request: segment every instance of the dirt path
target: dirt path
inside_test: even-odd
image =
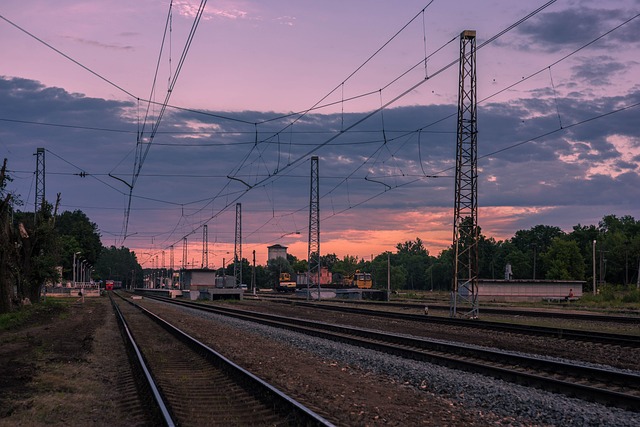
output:
[[[102,426],[133,425],[126,410],[118,401],[118,379],[123,361],[127,370],[124,348],[108,300],[104,298],[86,298],[84,303],[71,299],[62,307],[42,313],[27,326],[14,331],[0,332],[0,426],[41,426],[83,426],[87,425]]]

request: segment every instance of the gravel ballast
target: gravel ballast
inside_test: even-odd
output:
[[[428,363],[409,360],[349,345],[309,336],[294,332],[191,309],[184,309],[196,316],[209,319],[289,345],[316,354],[321,357],[354,366],[380,376],[385,376],[393,381],[448,397],[464,407],[493,413],[512,421],[511,425],[612,426],[640,426],[640,414],[588,402],[541,390],[526,387],[485,376],[455,370]]]

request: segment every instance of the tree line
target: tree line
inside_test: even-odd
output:
[[[569,234],[555,226],[537,225],[527,230],[518,230],[512,238],[500,241],[484,235],[479,227],[479,279],[504,279],[506,265],[510,264],[514,279],[567,280],[586,281],[585,291],[590,290],[593,282],[594,240],[595,244],[596,283],[604,283],[637,286],[640,267],[640,222],[629,216],[606,215],[597,225],[575,225]],[[395,252],[386,252],[378,255],[369,260],[347,255],[340,259],[334,254],[321,255],[321,265],[336,275],[349,276],[358,270],[372,273],[375,288],[386,289],[388,275],[392,290],[450,290],[452,285],[454,258],[454,251],[452,246],[442,251],[436,256],[431,255],[419,237],[414,240],[397,243]],[[280,258],[269,262],[265,273],[261,267],[259,277],[266,281],[275,282],[279,272],[295,273],[307,271],[307,262],[289,254],[286,260]],[[257,280],[258,286],[265,285],[261,280]]]
[[[55,207],[44,200],[38,212],[24,212],[17,209],[23,204],[18,197],[6,189],[11,178],[6,174],[6,158],[0,171],[0,313],[10,311],[26,298],[38,302],[44,283],[59,283],[72,278],[74,253],[93,266],[93,278],[120,280],[125,287],[143,283],[143,271],[137,260],[135,253],[124,247],[103,247],[96,225],[81,211],[57,213],[59,197]],[[505,267],[509,263],[515,279],[582,280],[587,282],[585,290],[591,289],[595,254],[596,282],[638,286],[640,267],[640,222],[628,215],[620,217],[608,214],[596,225],[575,225],[569,234],[555,226],[537,225],[528,230],[518,230],[512,238],[500,241],[484,235],[478,229],[479,279],[503,279]],[[392,290],[450,290],[453,273],[453,248],[449,247],[436,256],[431,255],[420,238],[396,244],[396,251],[382,253],[370,260],[347,255],[340,259],[334,254],[321,255],[321,265],[327,267],[334,275],[350,276],[357,270],[372,273],[375,288],[386,289],[388,274]],[[280,272],[297,273],[307,271],[307,261],[288,254],[286,259],[279,258],[255,269],[256,284],[260,287],[274,286]],[[247,259],[242,259],[244,283],[250,283],[252,269]],[[233,265],[228,265],[225,273],[233,275]]]
[[[556,226],[537,225],[527,230],[518,230],[512,238],[501,241],[483,235],[480,228],[478,244],[480,279],[505,279],[505,265],[510,264],[514,279],[577,280],[586,282],[585,290],[592,290],[594,257],[596,270],[595,282],[637,287],[640,268],[640,222],[629,216],[606,215],[597,225],[575,225],[571,232],[566,233]],[[444,250],[437,256],[431,256],[420,239],[397,244],[395,253],[380,254],[369,264],[361,259],[358,268],[373,272],[376,287],[383,288],[387,284],[388,259],[391,266],[391,285],[393,289],[449,290],[452,284],[454,257],[454,251],[452,246]]]
[[[45,284],[56,285],[72,280],[74,258],[93,267],[94,277],[108,278],[110,274],[115,274],[118,281],[120,275],[124,281],[142,280],[142,270],[134,254],[126,248],[103,248],[97,226],[80,210],[57,213],[60,197],[58,193],[55,206],[43,200],[37,212],[24,212],[19,209],[23,204],[19,197],[8,190],[8,184],[13,180],[7,173],[7,162],[5,158],[0,173],[0,313],[8,312],[19,306],[26,299],[32,302],[39,302]]]

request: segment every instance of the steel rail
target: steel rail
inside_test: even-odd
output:
[[[593,313],[582,313],[551,311],[547,309],[522,309],[510,308],[488,307],[484,306],[479,310],[483,313],[502,315],[506,315],[549,318],[574,319],[588,321],[595,321],[611,323],[636,324],[640,324],[640,314],[620,315],[609,315]],[[412,302],[391,302],[369,301],[334,301],[337,303],[348,305],[363,305],[389,307],[423,309],[426,304],[431,311],[432,310],[449,312],[450,308],[448,304],[437,304],[429,301],[425,301],[420,303]],[[306,298],[292,297],[286,297],[278,295],[270,295],[265,294],[257,296],[258,299],[273,300],[278,300],[282,302],[294,302],[306,301]]]
[[[166,401],[154,379],[148,366],[139,348],[120,309],[113,299],[110,292],[109,297],[113,308],[117,316],[118,323],[121,329],[125,344],[130,351],[131,359],[134,369],[142,373],[144,383],[140,378],[138,381],[141,388],[148,391],[151,394],[154,405],[149,410],[151,417],[159,421],[164,425],[170,427],[174,427],[176,423],[173,417]]]
[[[119,295],[124,300],[138,309],[170,333],[195,350],[204,354],[217,365],[221,366],[234,377],[239,379],[246,385],[248,390],[261,391],[263,396],[272,403],[274,407],[280,408],[283,413],[293,414],[296,420],[297,425],[316,426],[333,426],[333,424],[286,394],[249,371],[243,368],[213,349],[142,306],[126,299]]]
[[[640,348],[640,336],[606,333],[568,329],[516,324],[510,324],[480,320],[439,317],[386,311],[345,306],[303,302],[296,302],[296,305],[326,310],[344,312],[403,320],[467,327],[478,329],[493,330],[504,332],[571,340],[613,345],[636,348]]]
[[[625,409],[640,412],[640,375],[549,360],[526,356],[495,350],[482,349],[427,339],[396,335],[378,331],[330,324],[295,318],[201,304],[164,298],[150,297],[161,301],[277,327],[300,332],[306,334],[376,350],[415,360],[419,360],[467,371],[480,373],[513,382],[527,385]],[[614,385],[610,388],[603,388],[583,383],[587,381],[595,384],[609,383]],[[617,391],[619,387],[633,389],[635,394]],[[522,372],[523,368],[536,372]],[[557,377],[573,377],[573,379],[562,379]]]

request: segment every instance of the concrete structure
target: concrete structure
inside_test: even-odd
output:
[[[273,260],[279,257],[281,257],[285,259],[287,259],[287,247],[279,244],[275,244],[267,247],[268,251],[268,261]]]
[[[243,289],[235,287],[235,278],[232,276],[216,277],[216,271],[208,269],[181,269],[183,280],[183,295],[189,299],[218,299],[223,298],[242,299]]]
[[[572,293],[572,299],[580,298],[583,294],[583,287],[586,282],[582,281],[540,280],[525,280],[527,279],[505,280],[478,279],[478,294],[482,301],[528,301],[551,300],[564,300]]]
[[[183,283],[182,288],[188,290],[197,290],[211,288],[216,288],[216,270],[204,269],[186,269],[182,270]]]

